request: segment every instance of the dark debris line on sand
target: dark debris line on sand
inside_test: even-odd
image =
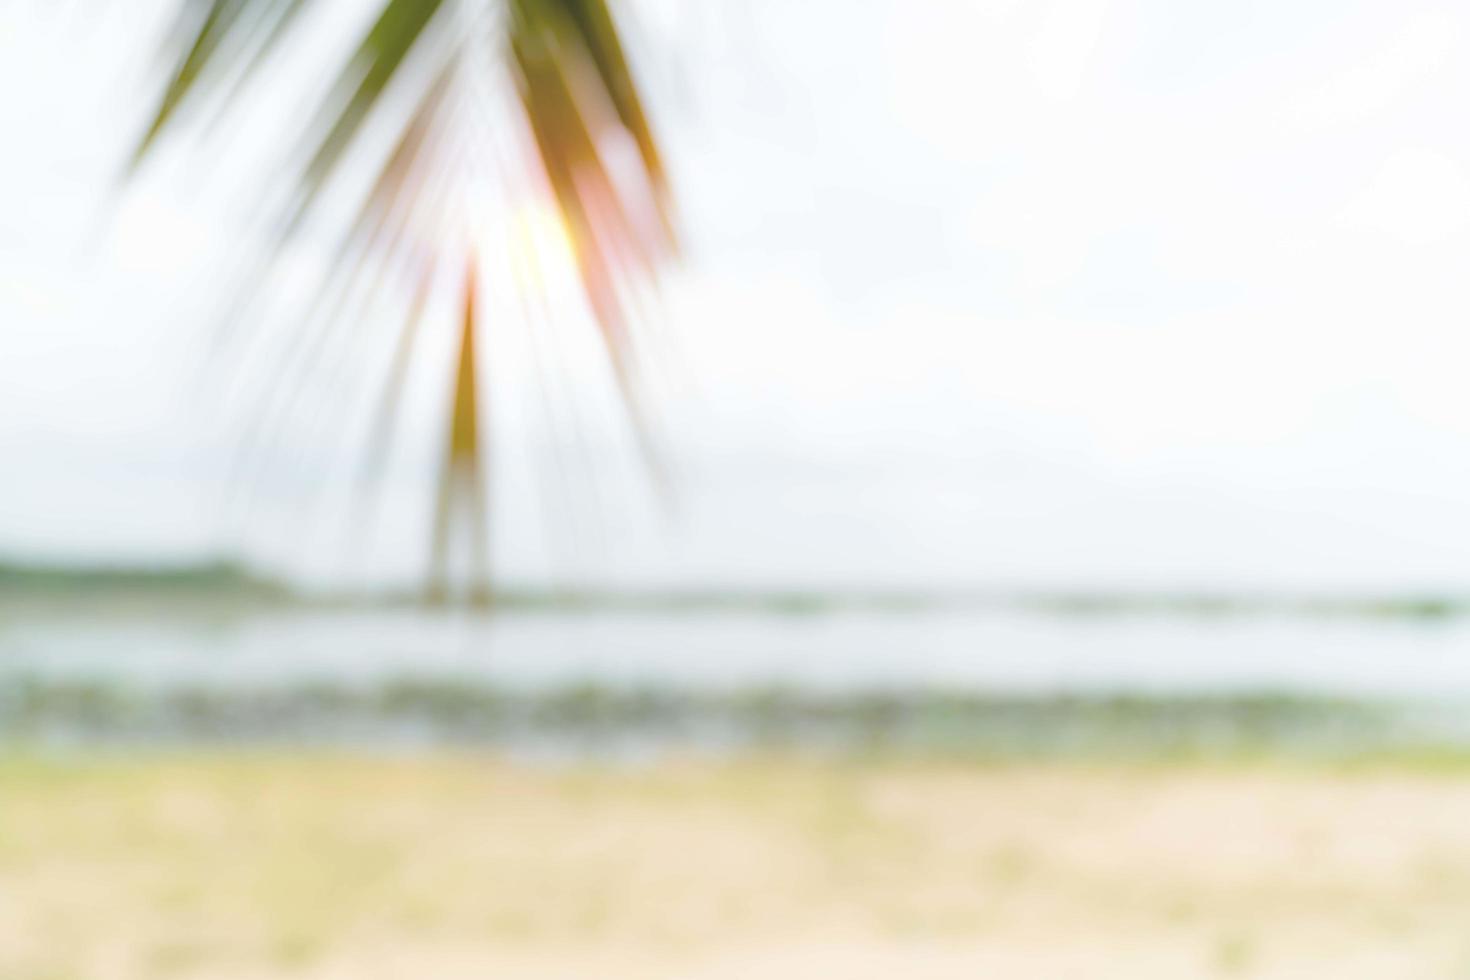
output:
[[[1013,696],[938,690],[886,690],[846,693],[816,693],[776,687],[705,691],[576,684],[540,690],[510,689],[472,681],[400,678],[373,684],[300,683],[274,686],[184,686],[148,688],[121,683],[14,676],[0,679],[0,739],[16,744],[279,744],[373,746],[457,745],[588,754],[690,749],[716,752],[768,748],[840,753],[953,754],[1003,758],[1115,756],[1227,756],[1263,752],[1335,756],[1387,749],[1460,747],[1470,741],[1454,724],[1466,715],[1450,706],[1352,701],[1262,694],[1141,697],[1097,695]]]

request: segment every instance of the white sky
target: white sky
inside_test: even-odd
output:
[[[546,535],[525,464],[538,437],[517,381],[504,382],[500,565],[506,575],[684,582],[1290,587],[1470,585],[1470,129],[1470,11],[1455,2],[1367,0],[745,0],[708,4],[645,0],[639,32],[683,196],[693,256],[668,282],[668,319],[685,385],[663,402],[679,484],[677,520],[662,525],[614,458],[602,528]],[[219,489],[238,430],[207,409],[196,376],[201,281],[232,253],[232,216],[183,154],[103,220],[114,166],[144,104],[147,35],[116,9],[88,28],[75,7],[0,0],[0,322],[6,342],[0,361],[0,550],[114,556],[201,552],[223,540]],[[243,544],[261,557],[315,575],[341,567],[339,545],[300,553],[294,486],[309,477],[284,467]],[[413,571],[425,506],[420,479],[406,473],[391,490],[378,564],[397,575]]]

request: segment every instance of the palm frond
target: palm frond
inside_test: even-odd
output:
[[[466,275],[463,313],[447,435],[447,448],[439,482],[434,523],[430,594],[434,600],[443,601],[449,594],[451,531],[456,510],[461,509],[471,530],[468,540],[472,573],[472,601],[481,604],[488,600],[488,594],[480,592],[486,580],[486,525],[484,491],[484,455],[480,436],[479,373],[476,366],[475,337],[477,326],[477,274],[472,260]]]
[[[364,474],[380,473],[393,426],[391,419],[435,285],[455,279],[442,271],[468,267],[461,310],[432,550],[439,571],[456,509],[465,512],[473,548],[481,548],[485,521],[482,513],[484,455],[477,417],[483,403],[475,340],[479,311],[476,230],[464,217],[476,188],[492,180],[473,145],[497,119],[486,103],[484,76],[507,79],[504,94],[524,121],[526,164],[536,171],[567,231],[582,290],[639,440],[649,442],[639,403],[631,303],[677,253],[668,172],[607,0],[362,0],[375,5],[359,40],[317,88],[292,93],[293,105],[311,107],[298,131],[281,134],[287,149],[263,186],[238,189],[272,203],[268,217],[277,239],[272,255],[245,274],[227,316],[248,321],[273,315],[269,300],[290,244],[311,226],[338,242],[303,308],[290,316],[295,325],[268,404],[258,406],[252,442],[262,446],[291,421],[292,406],[336,352],[363,341],[351,321],[384,307],[386,290],[408,294],[408,315],[369,429]],[[270,73],[265,70],[317,10],[327,10],[334,0],[183,0],[164,42],[170,70],[126,167],[131,175],[162,151],[168,132],[230,121]],[[620,142],[636,167],[609,165]],[[349,211],[325,203],[346,194],[356,198]],[[352,178],[366,167],[375,175],[364,185]]]

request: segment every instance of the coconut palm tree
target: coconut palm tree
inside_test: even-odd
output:
[[[251,100],[271,91],[297,108],[284,158],[259,187],[240,187],[240,193],[258,194],[276,246],[243,274],[227,315],[231,322],[266,316],[261,301],[283,277],[284,257],[302,238],[331,236],[331,256],[298,316],[295,384],[304,384],[314,355],[350,330],[354,318],[381,308],[389,290],[398,290],[406,316],[368,444],[367,473],[375,472],[391,432],[404,377],[435,293],[451,290],[456,297],[457,362],[450,386],[432,544],[434,589],[446,590],[449,548],[462,527],[469,536],[477,588],[484,591],[485,452],[480,410],[482,381],[475,354],[484,260],[478,231],[486,185],[498,180],[488,150],[510,128],[561,223],[583,294],[636,431],[641,431],[629,303],[677,251],[667,172],[608,0],[180,0],[165,40],[166,72],[158,102],[130,157],[129,174],[151,163],[176,129],[204,130],[234,121]],[[348,20],[355,7],[368,13],[344,58],[317,83],[292,81],[282,70],[285,50],[319,35],[321,24]]]

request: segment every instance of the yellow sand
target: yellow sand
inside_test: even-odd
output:
[[[851,980],[1236,976],[1316,978],[1470,977],[1470,771],[1381,765],[1352,769],[1274,765],[825,765],[775,760],[735,763],[664,763],[642,770],[547,770],[476,758],[377,760],[321,756],[297,759],[196,755],[156,760],[0,762],[0,976],[7,980],[290,977],[339,980],[842,978]]]

